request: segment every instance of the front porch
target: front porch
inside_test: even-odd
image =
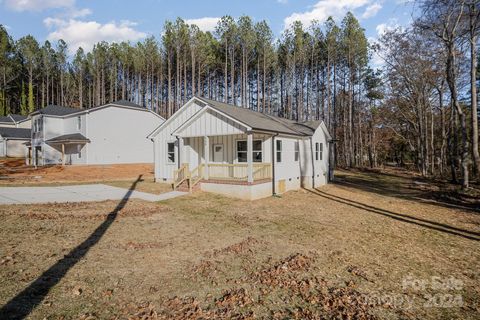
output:
[[[260,134],[246,133],[248,134],[242,134],[208,137],[185,137],[179,138],[178,144],[178,157],[181,162],[178,169],[174,170],[173,175],[173,185],[174,189],[183,184],[187,185],[190,191],[201,181],[203,183],[225,185],[241,185],[246,186],[272,182],[272,165],[266,151],[266,147],[268,136]]]

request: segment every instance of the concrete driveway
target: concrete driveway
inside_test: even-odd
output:
[[[133,191],[128,196],[129,190],[121,188],[100,184],[89,184],[87,185],[59,186],[57,187],[0,187],[0,204],[29,204],[46,203],[102,201],[107,200],[120,200],[126,197],[141,199],[148,201],[159,201],[174,198],[186,194],[185,192],[174,191],[156,195],[137,191]]]

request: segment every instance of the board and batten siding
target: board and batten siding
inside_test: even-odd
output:
[[[176,137],[172,136],[171,133],[173,132],[202,108],[200,105],[196,104],[194,100],[191,100],[166,121],[158,130],[158,133],[153,137],[154,142],[155,164],[155,179],[159,181],[173,179],[173,172],[178,166],[178,145]],[[175,163],[168,163],[167,158],[167,142],[171,142],[175,143]]]
[[[245,132],[245,129],[237,123],[211,110],[207,110],[206,112],[202,112],[198,117],[196,117],[192,123],[176,133],[180,137],[194,137],[213,136],[224,135],[241,134]]]

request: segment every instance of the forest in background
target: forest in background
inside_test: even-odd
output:
[[[418,0],[417,5],[418,13],[410,27],[387,30],[377,42],[369,43],[359,22],[351,12],[340,22],[330,18],[325,22],[305,26],[298,22],[290,25],[277,40],[266,21],[254,21],[246,15],[235,19],[226,15],[220,20],[214,32],[204,32],[194,25],[187,25],[181,18],[166,22],[158,37],[150,37],[138,43],[97,43],[90,53],[80,48],[71,56],[65,41],[40,43],[30,34],[15,41],[0,24],[0,115],[15,113],[26,114],[51,104],[81,108],[89,108],[122,99],[135,102],[168,118],[194,95],[225,102],[257,111],[300,121],[324,120],[335,140],[335,164],[345,167],[374,167],[391,164],[416,168],[424,176],[438,176],[447,178],[468,188],[472,176],[478,179],[480,175],[480,158],[478,148],[477,59],[480,0]],[[373,70],[371,61],[374,53],[382,59],[382,65]]]

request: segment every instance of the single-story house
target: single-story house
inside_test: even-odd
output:
[[[0,157],[26,157],[28,150],[27,144],[29,144],[31,137],[31,129],[27,128],[5,127],[0,127]]]
[[[0,127],[19,128],[26,128],[30,129],[31,127],[31,121],[29,117],[27,116],[15,114],[10,114],[6,116],[0,116]]]
[[[125,101],[119,101],[89,109],[82,109],[51,105],[30,114],[32,122],[31,151],[31,163],[35,165],[58,164],[115,164],[138,163],[153,163],[153,148],[152,143],[147,137],[150,132],[164,122],[163,118],[154,112],[131,102]]]
[[[303,187],[310,188],[326,184],[329,179],[329,158],[331,137],[323,121],[298,122],[265,114],[220,102],[198,97],[194,97],[183,106],[171,117],[152,132],[149,136],[154,142],[155,164],[155,180],[173,183],[174,187],[182,187],[194,188],[198,183],[202,190],[245,199],[256,199]]]

